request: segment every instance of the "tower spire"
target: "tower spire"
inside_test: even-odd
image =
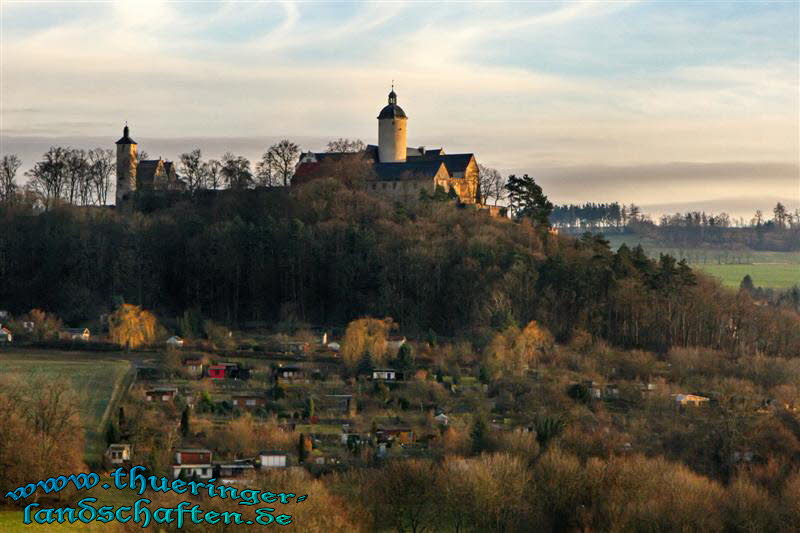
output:
[[[115,143],[119,145],[122,144],[137,144],[134,140],[130,138],[130,131],[127,120],[125,121],[125,125],[123,129],[123,136]]]

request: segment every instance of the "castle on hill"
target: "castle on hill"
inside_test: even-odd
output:
[[[367,190],[396,201],[413,201],[419,199],[422,192],[433,195],[438,186],[446,192],[454,191],[461,203],[468,204],[480,203],[480,194],[478,184],[478,164],[473,153],[446,154],[443,148],[427,149],[423,146],[415,148],[407,146],[407,115],[397,103],[397,96],[393,88],[388,96],[388,104],[382,108],[378,116],[378,145],[368,145],[361,155],[371,163],[374,173],[366,184]],[[296,169],[293,183],[300,183],[312,178],[327,158],[337,159],[354,154],[334,152],[308,152],[302,154]]]
[[[394,201],[414,202],[424,194],[432,197],[439,188],[446,193],[455,194],[462,204],[481,204],[478,182],[478,165],[473,153],[446,154],[443,148],[408,147],[407,142],[408,117],[397,103],[397,96],[393,88],[388,96],[388,104],[382,108],[378,116],[378,145],[369,145],[360,153],[325,152],[321,153],[309,152],[301,154],[292,179],[292,184],[298,184],[318,176],[321,165],[328,159],[338,160],[348,156],[358,155],[370,166],[371,172],[366,184],[366,190]],[[138,144],[130,137],[130,130],[126,123],[123,135],[116,143],[116,204],[121,205],[137,191],[149,191],[160,192],[186,190],[186,185],[177,174],[174,162],[160,158],[156,160],[139,160]]]
[[[130,130],[126,123],[123,131],[123,136],[116,143],[116,205],[120,205],[135,191],[140,189],[147,190],[183,190],[185,186],[184,182],[178,178],[174,163],[160,158],[156,160],[140,160],[138,156],[138,145],[130,136]]]

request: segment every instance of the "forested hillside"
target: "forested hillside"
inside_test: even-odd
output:
[[[800,354],[798,315],[782,308],[755,305],[748,295],[727,290],[668,256],[652,262],[639,248],[612,251],[601,237],[572,238],[555,235],[525,219],[517,223],[442,201],[426,201],[415,207],[397,207],[333,180],[318,180],[297,188],[232,191],[184,198],[156,208],[157,199],[140,198],[141,211],[121,212],[106,208],[57,207],[38,214],[24,204],[0,208],[3,230],[0,234],[0,301],[14,314],[40,306],[74,324],[95,320],[121,301],[140,304],[167,317],[197,307],[203,315],[235,326],[251,320],[275,321],[292,317],[313,324],[344,324],[360,315],[392,316],[407,333],[488,338],[493,330],[538,319],[564,342],[578,327],[622,347],[664,350],[671,346],[703,346],[733,350],[758,350],[770,354]]]

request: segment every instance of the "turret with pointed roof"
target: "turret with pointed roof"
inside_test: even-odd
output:
[[[129,135],[129,128],[126,121],[123,131],[123,137],[118,140],[115,144],[119,145],[130,144],[137,144]]]

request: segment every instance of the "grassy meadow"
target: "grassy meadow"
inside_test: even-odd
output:
[[[28,380],[39,376],[59,382],[68,382],[78,394],[83,406],[84,425],[86,429],[86,460],[91,463],[99,460],[103,450],[102,436],[105,423],[109,414],[133,378],[133,369],[130,361],[105,354],[100,355],[82,352],[12,350],[0,350],[0,378],[17,374]]]
[[[680,259],[685,258],[692,267],[717,278],[726,286],[737,288],[743,277],[749,274],[755,286],[777,289],[787,289],[800,284],[800,252],[783,252],[719,249],[666,247],[635,235],[615,235],[606,237],[615,251],[624,243],[631,247],[641,244],[649,256],[656,258],[661,254],[669,254]]]
[[[108,416],[132,380],[134,371],[130,361],[107,354],[40,350],[0,350],[0,378],[19,374],[24,379],[33,379],[38,376],[70,383],[82,401],[86,440],[85,458],[87,462],[98,462],[104,450],[103,429]],[[7,509],[0,512],[0,531],[7,532],[24,531],[28,532],[51,531],[115,531],[119,529],[117,524],[84,523],[43,525],[37,524],[24,525],[22,511]]]

